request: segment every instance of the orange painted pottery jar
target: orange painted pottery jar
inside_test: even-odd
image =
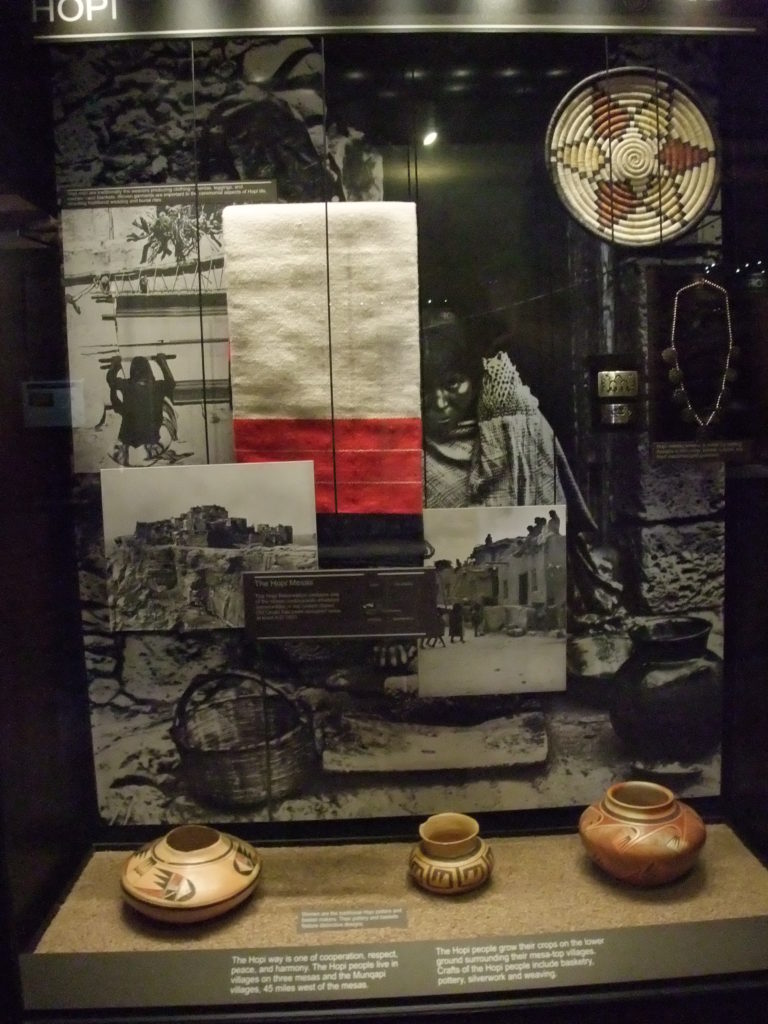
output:
[[[610,786],[601,799],[584,810],[579,820],[579,833],[588,854],[597,865],[616,879],[638,886],[648,887],[667,883],[681,876],[692,867],[706,838],[706,828],[699,815],[664,786],[648,781],[626,781]]]
[[[415,883],[430,892],[447,895],[459,894],[473,890],[486,883],[491,875],[493,867],[493,855],[488,843],[480,837],[478,821],[468,815],[452,812],[444,812],[430,817],[419,826],[420,843],[411,850],[409,861],[409,873]]]
[[[248,843],[204,825],[190,824],[172,829],[167,835],[138,849],[124,864],[121,880],[123,897],[130,906],[152,919],[173,923],[193,923],[219,916],[241,903],[251,895],[255,888],[261,871],[261,862],[258,852]]]

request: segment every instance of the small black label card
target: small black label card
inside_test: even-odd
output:
[[[420,636],[425,634],[429,613],[436,603],[436,578],[433,570],[417,568],[388,569],[326,570],[295,572],[247,572],[243,574],[245,620],[246,633],[253,639],[326,638],[395,636]]]

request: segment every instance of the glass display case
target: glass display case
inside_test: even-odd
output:
[[[0,138],[2,339],[3,591],[0,902],[13,1021],[390,1018],[595,1019],[609,1006],[629,1017],[760,1018],[768,984],[768,845],[764,604],[767,546],[768,178],[764,10],[748,2],[580,4],[500,3],[492,13],[425,4],[190,5],[177,0],[39,0],[8,18],[2,76],[8,111]],[[698,815],[706,822],[706,844],[670,881],[658,866],[698,845]],[[231,889],[204,898],[211,863],[229,864]],[[579,836],[597,821],[610,834],[611,858]],[[638,851],[648,832],[661,841],[644,860]],[[636,800],[628,824],[607,814]],[[679,824],[673,797],[693,815]]]

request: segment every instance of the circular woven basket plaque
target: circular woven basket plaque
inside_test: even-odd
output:
[[[563,99],[549,122],[546,141],[546,161],[561,200],[579,222],[602,239],[629,246],[649,246],[671,240],[691,229],[707,210],[718,187],[718,157],[714,131],[692,94],[679,82],[652,69],[630,67],[597,74],[579,83]]]

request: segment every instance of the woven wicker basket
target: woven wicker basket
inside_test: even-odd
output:
[[[318,760],[311,721],[293,696],[277,685],[254,673],[229,671],[197,677],[181,696],[175,711],[171,734],[179,752],[182,771],[190,792],[203,802],[224,806],[249,806],[280,798],[299,791]]]

